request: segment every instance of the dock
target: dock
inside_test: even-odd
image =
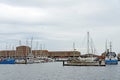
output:
[[[94,62],[67,62],[63,61],[63,66],[106,66],[105,62],[103,60],[100,65],[99,62],[100,61]]]

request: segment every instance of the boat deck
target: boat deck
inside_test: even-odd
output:
[[[63,61],[63,66],[106,66],[105,62],[103,60],[100,65],[98,60],[98,62],[79,62],[81,63],[75,62],[70,62],[72,63],[68,62],[70,63]]]

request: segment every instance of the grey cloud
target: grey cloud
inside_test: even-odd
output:
[[[77,43],[77,47],[79,47],[79,42],[83,37],[87,33],[85,32],[90,31],[92,35],[94,40],[96,43],[98,48],[103,48],[106,38],[113,40],[115,45],[115,48],[119,49],[119,41],[120,39],[115,35],[119,34],[120,18],[119,13],[120,15],[120,4],[119,6],[120,1],[118,0],[68,0],[21,0],[0,0],[1,5],[2,5],[0,16],[0,35],[1,39],[0,40],[6,41],[11,39],[20,39],[24,40],[28,38],[29,39],[33,36],[35,41],[41,41],[41,43],[45,43],[48,49],[52,50],[53,49],[71,49],[72,42],[76,41]],[[50,47],[53,43],[55,46]],[[12,11],[6,10],[8,8]],[[5,6],[5,11],[3,8],[4,8]]]
[[[43,9],[48,11],[49,15],[45,15],[47,16],[51,16],[52,17],[48,17],[45,21],[44,19],[43,21],[39,19],[40,17],[38,16],[38,19],[36,19],[32,21],[27,21],[29,22],[24,21],[24,18],[22,19],[17,18],[12,21],[11,22],[11,17],[8,21],[3,19],[2,21],[1,19],[1,23],[5,23],[6,21],[6,23],[17,24],[21,24],[26,25],[24,24],[31,25],[58,25],[56,26],[60,25],[64,25],[62,26],[66,25],[66,26],[70,24],[70,25],[74,25],[76,26],[78,25],[83,26],[87,24],[88,25],[92,23],[93,25],[95,21],[96,22],[95,24],[100,23],[101,24],[106,24],[106,26],[111,19],[112,22],[112,18],[114,18],[113,14],[114,15],[119,19],[119,16],[118,16],[120,12],[116,9],[119,9],[118,2],[116,6],[115,4],[117,3],[112,3],[115,1],[109,1],[109,4],[108,1],[97,1],[99,2],[92,0],[93,1],[76,1],[76,2],[71,0],[70,2],[69,0],[63,1],[54,1],[56,0],[51,1],[47,0],[49,1],[41,0],[42,1],[38,0],[34,1],[32,0],[28,0],[30,1],[26,1],[27,2],[34,4],[36,4],[40,2],[40,4],[43,4],[42,6],[48,6],[47,8],[43,8]],[[97,10],[96,12],[95,13],[90,11],[87,13],[86,11],[85,15],[83,12],[82,14],[80,13],[85,11],[80,11],[82,7],[86,9],[86,8],[90,8],[89,7],[81,6],[82,2],[83,2],[87,5],[85,6],[91,6],[93,4],[97,4],[89,9],[92,10],[94,10],[94,6],[95,8],[98,3],[99,5],[96,9],[98,8],[98,9],[99,10],[99,7],[100,8],[104,10],[102,11],[98,11],[96,14]],[[26,4],[24,5],[28,4],[20,0],[18,3],[16,0],[11,1],[7,0],[4,2],[7,3],[7,2],[12,4],[16,3],[14,4],[21,4],[22,7],[22,4]],[[69,4],[69,7],[58,7],[57,5],[53,5],[54,7],[51,8],[50,6],[53,3],[58,4],[60,4],[60,2],[64,4]],[[73,4],[70,4],[71,2],[75,3],[73,7]],[[45,4],[47,4],[45,3],[50,4],[50,5],[43,5]],[[114,19],[115,22],[116,22],[115,20],[117,19]],[[111,8],[112,5],[112,10]],[[77,3],[77,7],[76,5]],[[68,2],[70,3],[67,3]],[[89,2],[91,3],[88,3]],[[93,2],[95,3],[92,3]]]
[[[76,2],[80,0],[78,0],[73,2],[73,0],[56,0],[58,1],[54,0],[24,0],[26,1],[22,0],[16,0],[18,1],[14,0],[9,1],[11,0],[3,0],[5,1],[1,0],[0,1],[0,2],[9,4],[17,6],[26,6],[39,7],[44,7],[42,8],[47,7],[62,6],[60,7],[64,6],[62,7],[68,6],[70,6],[74,3],[78,3]]]

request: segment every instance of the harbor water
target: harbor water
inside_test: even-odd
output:
[[[118,65],[108,65],[104,67],[96,66],[63,66],[61,62],[54,62],[52,63],[48,63],[32,64],[0,64],[0,80],[119,80],[120,78],[120,63],[119,61]]]

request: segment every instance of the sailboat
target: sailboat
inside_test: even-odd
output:
[[[105,66],[105,62],[101,60],[100,61],[96,61],[96,57],[94,57],[90,54],[89,49],[90,45],[89,44],[89,32],[87,32],[87,53],[88,57],[84,58],[80,57],[76,58],[72,58],[72,59],[67,61],[67,63],[66,65],[63,61],[63,65],[68,66]],[[75,49],[74,48],[74,50],[75,50]]]
[[[90,35],[88,31],[87,34],[87,51],[85,55],[84,53],[84,57],[80,57],[78,58],[84,61],[85,60],[87,62],[94,62],[96,58],[95,56],[94,58],[95,53],[94,55],[95,51],[93,49],[92,43],[89,42],[91,42],[90,37]],[[90,50],[91,47],[91,52]]]
[[[112,52],[112,45],[110,41],[110,52],[108,48],[106,51],[105,63],[107,64],[118,64],[118,61],[117,56],[115,52]]]

